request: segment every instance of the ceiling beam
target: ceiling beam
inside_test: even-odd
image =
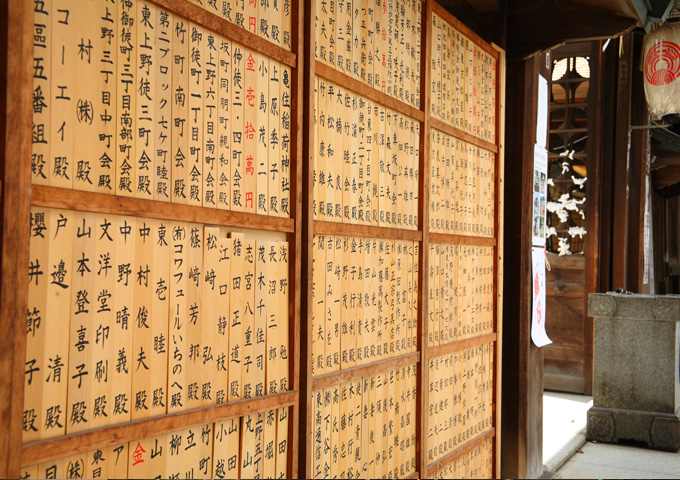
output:
[[[638,15],[640,23],[648,34],[653,23],[664,23],[668,17],[672,9],[675,4],[675,0],[629,0],[635,9]]]
[[[501,10],[500,0],[466,0],[468,4],[470,4],[477,12],[482,13],[497,11]]]
[[[581,6],[555,2],[551,0],[529,0],[516,4],[510,3],[508,13],[508,25],[512,27],[508,31],[508,56],[515,59],[526,58],[537,52],[549,49],[568,41],[615,37],[628,31],[635,26],[636,20],[589,9]]]
[[[647,17],[650,22],[660,23],[664,23],[668,17],[672,9],[675,4],[675,0],[651,0],[651,4],[652,8],[649,12]]]

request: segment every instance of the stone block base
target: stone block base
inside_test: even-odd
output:
[[[592,407],[587,414],[587,439],[607,443],[618,443],[624,441],[643,442],[650,448],[674,452],[680,450],[680,415],[672,414],[598,407]]]

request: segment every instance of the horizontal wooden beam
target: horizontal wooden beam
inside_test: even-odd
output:
[[[353,92],[366,98],[418,121],[422,123],[424,120],[424,112],[387,94],[334,69],[334,68],[317,61],[315,67],[316,74],[321,77]]]
[[[422,231],[414,230],[405,230],[365,225],[360,225],[348,224],[320,221],[314,221],[314,234],[352,236],[370,238],[376,238],[400,240],[422,241],[423,236]]]
[[[477,237],[460,235],[456,235],[440,233],[430,233],[429,236],[430,243],[454,244],[459,245],[486,246],[490,246],[495,247],[497,244],[497,238]]]
[[[254,413],[292,405],[298,402],[298,391],[292,391],[283,393],[204,408],[169,414],[158,417],[109,426],[90,431],[27,444],[22,447],[22,466],[30,466],[52,460],[154,436],[200,425],[208,424]]]
[[[495,428],[491,428],[490,430],[465,444],[444,457],[440,460],[429,465],[427,469],[428,474],[426,478],[431,478],[438,472],[465,455],[486,441],[494,437],[496,432]]]
[[[378,374],[392,369],[414,364],[420,361],[420,352],[415,352],[383,360],[373,363],[331,373],[312,378],[312,390],[317,390],[348,382],[354,380]]]
[[[32,190],[32,206],[67,209],[71,210],[123,215],[172,221],[181,221],[223,226],[248,228],[289,233],[294,233],[294,220],[289,218],[283,218],[179,204],[81,191],[75,190],[33,185]]]
[[[492,333],[486,335],[457,341],[443,345],[428,348],[428,358],[435,358],[478,346],[497,341],[497,333]]]
[[[437,119],[433,118],[430,121],[431,127],[436,129],[455,138],[459,139],[483,149],[490,151],[494,153],[498,153],[498,146],[473,135],[463,131],[449,124]]]

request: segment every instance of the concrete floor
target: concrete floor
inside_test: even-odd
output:
[[[544,392],[544,442],[543,446],[544,470],[543,478],[568,479],[599,479],[603,478],[624,479],[680,478],[680,451],[675,453],[663,452],[646,448],[585,442],[586,413],[592,404],[592,397],[551,392]]]
[[[544,471],[549,474],[556,472],[585,442],[586,416],[588,410],[592,405],[592,397],[587,396],[545,391],[543,399],[543,455]]]

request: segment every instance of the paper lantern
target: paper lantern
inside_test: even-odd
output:
[[[650,113],[658,118],[668,114],[680,113],[680,23],[669,23],[658,28],[646,37],[644,49],[644,83],[647,102]]]

